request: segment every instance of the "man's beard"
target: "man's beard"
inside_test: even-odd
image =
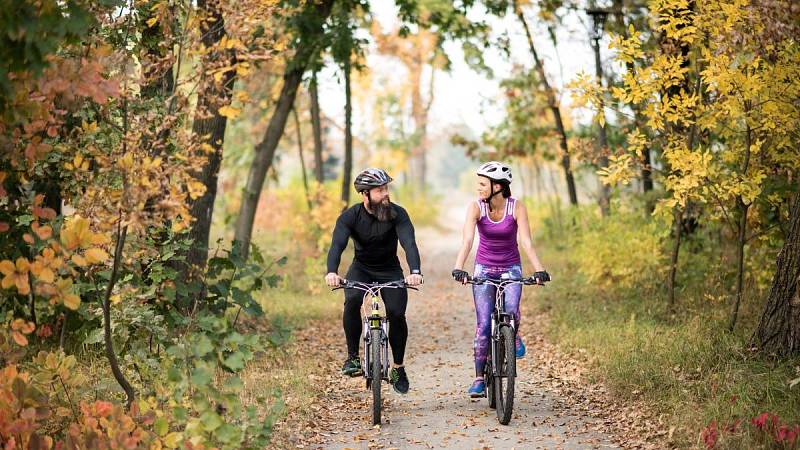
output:
[[[370,197],[369,202],[369,207],[372,213],[379,221],[384,222],[392,220],[396,218],[397,214],[392,205],[390,200],[386,198],[386,202],[374,202]]]

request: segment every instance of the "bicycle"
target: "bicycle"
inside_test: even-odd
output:
[[[515,350],[516,328],[514,315],[505,311],[505,291],[506,287],[513,284],[534,285],[545,285],[533,277],[519,279],[505,278],[497,279],[481,277],[467,277],[463,283],[475,285],[488,284],[496,287],[495,300],[495,307],[492,314],[491,323],[490,355],[484,367],[484,378],[486,385],[486,395],[488,399],[490,408],[495,409],[499,422],[505,426],[509,423],[512,415],[514,398],[514,389],[516,374],[516,357]],[[503,386],[505,379],[505,391]]]
[[[331,290],[350,288],[364,291],[364,301],[369,296],[371,300],[369,312],[367,314],[366,302],[362,302],[363,320],[363,337],[365,346],[363,362],[363,374],[366,380],[366,387],[372,391],[372,415],[373,425],[379,425],[381,421],[381,380],[389,381],[389,369],[388,322],[380,307],[380,293],[383,288],[401,288],[417,290],[417,288],[407,285],[404,280],[400,280],[381,283],[366,283],[342,279],[340,285]]]

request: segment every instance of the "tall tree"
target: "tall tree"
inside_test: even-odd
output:
[[[345,84],[345,154],[343,164],[341,198],[345,206],[349,205],[351,188],[350,184],[352,176],[353,154],[352,115],[352,104],[351,75],[352,65],[349,56],[344,62],[342,66]]]
[[[323,149],[322,136],[321,117],[318,96],[318,86],[317,71],[313,70],[309,86],[310,109],[314,144],[314,174],[315,180],[319,183],[324,183],[323,168]]]
[[[214,204],[217,192],[217,182],[223,155],[223,145],[229,114],[225,114],[223,109],[230,104],[236,76],[237,55],[233,48],[226,48],[219,45],[226,36],[225,22],[219,2],[212,0],[198,0],[197,4],[202,43],[209,51],[204,53],[202,61],[203,71],[192,130],[199,145],[208,148],[207,160],[200,171],[194,177],[205,186],[205,193],[190,203],[191,214],[195,221],[188,234],[194,243],[186,256],[187,270],[203,270],[206,265]],[[221,78],[217,79],[212,75],[219,71],[223,71]]]
[[[307,66],[324,41],[325,35],[323,26],[331,12],[335,0],[323,0],[317,3],[307,3],[292,21],[297,34],[294,56],[287,64],[283,77],[283,85],[267,128],[262,139],[255,147],[255,157],[251,165],[242,197],[242,202],[236,224],[234,241],[239,252],[244,258],[248,255],[254,220],[266,174],[272,164],[277,146],[284,131],[288,116],[293,106],[297,90]]]
[[[572,205],[578,204],[574,177],[571,168],[570,155],[565,127],[563,122],[559,105],[554,90],[548,80],[541,60],[535,47],[532,35],[529,28],[523,12],[517,0],[513,0],[513,4],[514,12],[522,25],[526,35],[530,51],[533,58],[536,70],[539,76],[538,78],[546,95],[549,108],[552,114],[558,134],[560,138],[559,143],[561,151],[561,163],[565,176],[569,198]]]

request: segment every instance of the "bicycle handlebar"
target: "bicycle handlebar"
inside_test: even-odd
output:
[[[504,286],[510,284],[537,285],[544,286],[545,283],[539,281],[533,277],[521,278],[508,278],[502,279],[483,277],[470,277],[468,276],[464,283],[476,285],[489,284],[496,286]]]
[[[343,279],[342,278],[339,286],[333,288],[331,291],[348,288],[356,289],[367,292],[378,291],[384,288],[404,288],[414,290],[419,290],[416,287],[409,285],[403,279],[393,281],[380,283],[376,282],[368,283]]]

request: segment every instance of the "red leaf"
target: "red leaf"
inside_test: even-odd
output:
[[[752,424],[759,429],[763,429],[765,427],[767,419],[768,419],[770,414],[765,412],[756,417],[752,419]]]
[[[701,435],[707,449],[711,449],[715,446],[719,436],[717,429],[717,425],[716,421],[712,421],[703,431]]]

